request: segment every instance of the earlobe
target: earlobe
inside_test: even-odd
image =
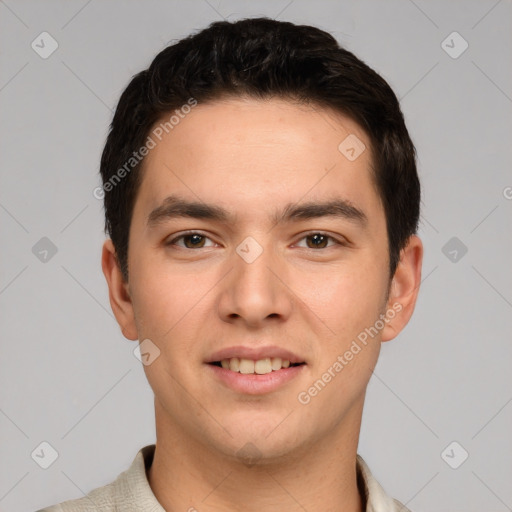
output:
[[[382,341],[388,341],[394,338],[402,331],[409,321],[414,310],[421,282],[421,271],[423,255],[423,246],[419,237],[413,234],[409,239],[408,243],[402,251],[400,260],[392,280],[387,305],[386,315],[388,320],[385,327],[382,332]]]
[[[112,310],[124,336],[128,339],[137,341],[138,337],[135,321],[133,306],[128,288],[128,283],[124,280],[117,260],[116,253],[112,240],[109,239],[104,242],[102,253],[102,269],[108,284],[109,292],[109,298]]]

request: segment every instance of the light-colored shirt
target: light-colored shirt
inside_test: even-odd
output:
[[[154,495],[147,479],[147,471],[152,464],[155,448],[155,443],[144,447],[139,451],[129,469],[121,473],[116,480],[107,485],[93,490],[81,498],[67,501],[40,510],[37,512],[96,512],[100,511],[111,512],[166,512]],[[367,465],[360,455],[357,455],[357,475],[360,489],[366,496],[366,507],[365,512],[411,512],[398,501],[388,496],[378,482],[372,475]],[[191,505],[190,510],[195,510]]]

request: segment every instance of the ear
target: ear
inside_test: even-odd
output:
[[[124,336],[130,340],[137,340],[138,336],[135,321],[133,306],[129,292],[128,284],[123,278],[116,255],[116,252],[112,240],[109,239],[104,242],[102,253],[102,269],[108,285],[109,291],[109,298],[112,310]]]
[[[390,286],[390,290],[387,305],[386,316],[388,320],[382,332],[382,341],[389,341],[396,337],[408,323],[413,313],[421,281],[421,271],[423,255],[423,246],[419,237],[412,235],[409,239],[407,245],[401,252],[401,257]]]

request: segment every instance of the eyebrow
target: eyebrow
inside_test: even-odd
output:
[[[314,201],[300,204],[290,203],[280,212],[272,216],[271,220],[276,224],[282,224],[296,221],[328,217],[341,218],[358,224],[362,227],[366,227],[369,219],[364,212],[349,201],[342,198],[337,198],[322,202]],[[164,199],[161,205],[152,210],[147,219],[148,226],[153,227],[163,222],[177,218],[191,218],[208,220],[225,223],[236,223],[236,217],[220,206],[208,204],[201,202],[187,200],[178,196],[172,195]]]
[[[281,213],[274,217],[274,222],[277,224],[295,221],[320,218],[323,217],[330,217],[341,218],[359,224],[363,227],[368,223],[368,219],[365,213],[354,205],[348,200],[340,198],[336,198],[325,202],[310,202],[299,204],[288,204]]]

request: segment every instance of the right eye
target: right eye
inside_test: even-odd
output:
[[[187,249],[199,249],[205,247],[212,247],[214,244],[210,239],[201,233],[197,232],[187,232],[189,233],[182,234],[176,237],[166,244],[169,245],[175,245],[182,248]],[[208,246],[205,244],[208,239],[213,244]],[[183,242],[182,244],[177,242]]]

